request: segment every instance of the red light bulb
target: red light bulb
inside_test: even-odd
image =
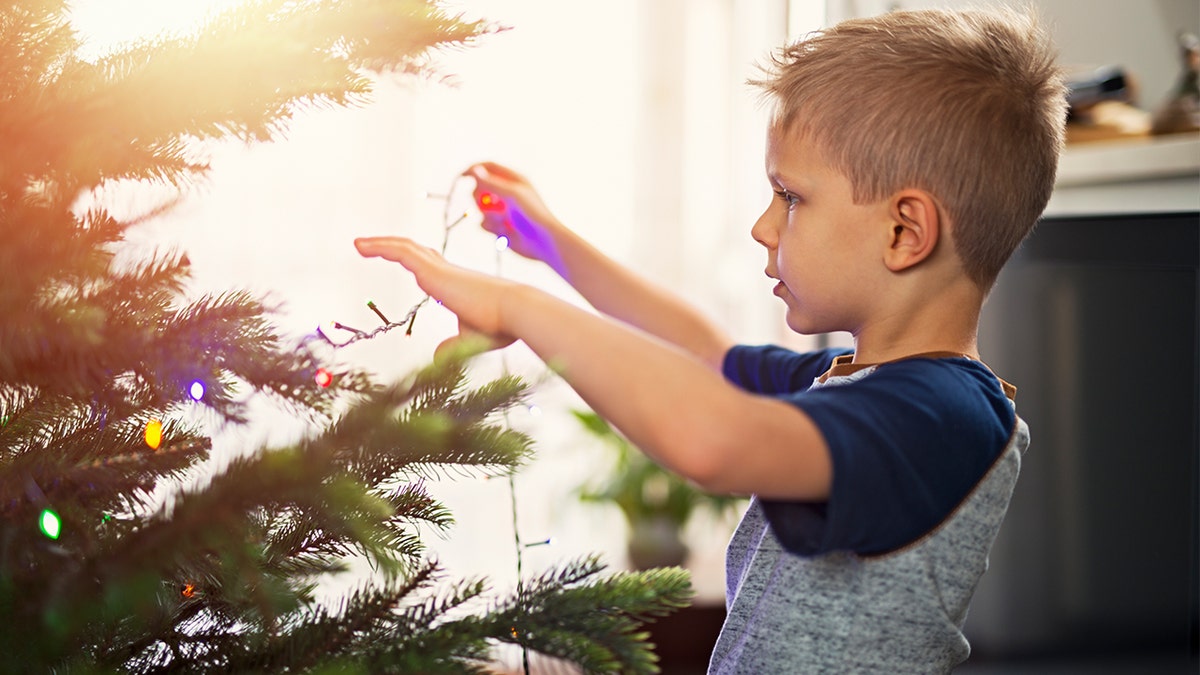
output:
[[[482,211],[487,211],[498,212],[505,210],[505,205],[502,199],[491,193],[483,192],[479,198],[479,206]]]
[[[329,387],[332,383],[333,379],[333,375],[327,370],[323,368],[319,368],[316,372],[314,379],[317,385],[323,388]]]

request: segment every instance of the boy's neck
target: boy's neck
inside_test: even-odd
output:
[[[944,340],[926,343],[914,342],[909,345],[896,344],[885,350],[863,349],[860,341],[856,339],[852,363],[859,364],[876,364],[889,362],[917,356],[934,354],[962,356],[976,360],[980,360],[976,343],[972,341],[955,342]]]
[[[872,319],[854,333],[854,363],[880,363],[931,352],[950,352],[978,359],[977,333],[983,294],[972,284],[954,284],[926,297],[907,302],[898,302],[886,315]]]

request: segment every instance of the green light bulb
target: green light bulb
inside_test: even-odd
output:
[[[42,532],[46,537],[57,540],[61,532],[61,518],[52,510],[48,508],[42,510],[39,520],[39,525]]]

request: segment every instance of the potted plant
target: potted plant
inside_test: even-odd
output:
[[[587,432],[598,439],[613,452],[613,462],[608,473],[596,477],[579,488],[579,497],[585,502],[610,502],[620,508],[629,526],[627,545],[630,562],[635,569],[682,565],[689,552],[682,535],[684,528],[697,509],[706,508],[718,516],[728,515],[744,502],[743,498],[713,495],[700,490],[682,478],[658,466],[593,411],[574,410],[573,414]]]

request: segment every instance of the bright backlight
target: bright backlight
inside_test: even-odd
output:
[[[120,46],[158,35],[182,36],[192,33],[211,16],[242,3],[245,0],[80,0],[72,4],[71,21],[83,42],[82,55],[86,58],[93,58],[111,51]]]

